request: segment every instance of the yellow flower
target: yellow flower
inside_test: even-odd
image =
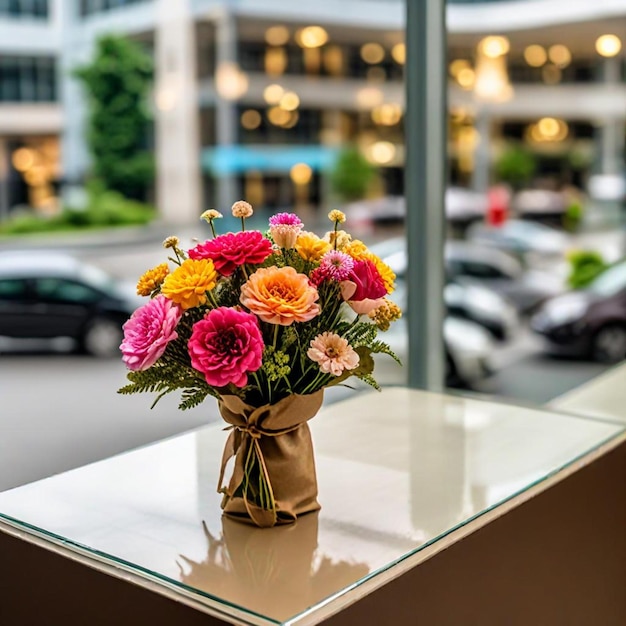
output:
[[[297,252],[305,261],[319,261],[323,255],[331,249],[331,245],[326,241],[320,238],[312,232],[301,232],[297,238],[295,246]]]
[[[345,231],[341,230],[337,230],[336,232],[334,231],[327,232],[324,238],[327,241],[336,249],[340,251],[344,251],[345,247],[349,244],[352,239],[351,235]],[[334,244],[336,239],[337,243],[336,247]]]
[[[369,251],[365,257],[373,262],[383,281],[388,294],[391,294],[395,288],[395,282],[396,276],[392,269],[377,256],[370,252]]]
[[[363,260],[367,258],[369,254],[371,254],[366,246],[362,241],[358,240],[354,240],[345,245],[342,251],[349,255],[355,260]]]
[[[343,224],[346,220],[346,217],[344,213],[336,209],[329,212],[328,217],[331,222]]]
[[[212,261],[208,259],[187,259],[175,271],[168,275],[161,289],[163,295],[181,306],[184,310],[195,307],[205,303],[207,299],[207,292],[213,289],[216,285],[218,276]]]
[[[145,296],[150,296],[153,292],[159,288],[165,279],[169,272],[168,264],[163,263],[145,272],[138,281],[136,289],[138,295]]]
[[[389,329],[391,323],[396,321],[401,318],[402,313],[399,307],[393,302],[385,298],[383,304],[369,313],[369,316],[380,330],[385,331]]]
[[[253,214],[253,210],[251,205],[247,202],[240,200],[233,204],[231,209],[233,217],[244,218],[250,218]]]

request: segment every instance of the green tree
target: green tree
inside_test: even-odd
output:
[[[356,147],[351,147],[344,149],[339,155],[335,167],[331,175],[331,183],[334,191],[344,200],[353,200],[362,198],[365,194],[370,183],[375,174],[375,169]]]
[[[78,68],[75,73],[87,91],[90,105],[88,142],[93,158],[93,175],[102,182],[105,188],[118,192],[129,198],[141,199],[145,198],[146,188],[154,179],[154,157],[146,148],[150,119],[146,99],[152,83],[153,65],[150,56],[136,43],[120,36],[106,35],[98,40],[93,61],[88,65]]]
[[[509,183],[513,187],[518,189],[529,183],[535,173],[537,166],[537,162],[535,156],[529,151],[520,147],[511,147],[504,152],[497,161],[495,165],[496,175],[501,182]]]

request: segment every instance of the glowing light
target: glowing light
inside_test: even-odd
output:
[[[459,73],[465,69],[471,69],[469,61],[465,59],[455,59],[450,63],[449,68],[449,74],[455,78],[458,78]]]
[[[288,111],[293,111],[299,107],[300,101],[298,95],[294,92],[288,91],[280,98],[279,105],[281,109]]]
[[[614,57],[621,51],[622,45],[621,41],[615,34],[606,34],[601,36],[597,39],[595,44],[596,50],[602,57]]]
[[[458,140],[460,145],[465,149],[472,149],[479,143],[480,135],[474,127],[470,126],[465,126],[460,128],[458,134]]]
[[[266,49],[265,53],[264,62],[265,72],[270,75],[278,76],[284,73],[288,62],[286,50],[282,47],[271,47]]]
[[[548,117],[540,119],[536,124],[531,125],[528,129],[527,133],[532,141],[540,143],[551,142],[557,142],[562,141],[568,136],[569,130],[567,123],[560,119]]]
[[[506,65],[506,60],[504,56],[493,58],[482,55],[478,57],[475,73],[475,77],[474,92],[478,98],[485,101],[498,102],[504,102],[512,97],[513,91],[509,81]]]
[[[356,100],[359,107],[367,109],[372,108],[382,103],[384,96],[383,92],[379,89],[374,87],[365,87],[356,92]]]
[[[480,42],[479,47],[483,54],[489,58],[497,58],[506,54],[509,52],[510,46],[509,40],[505,37],[501,36],[487,36]]]
[[[261,123],[262,119],[261,114],[256,110],[252,109],[248,109],[242,113],[240,120],[242,126],[249,130],[253,130],[259,127]]]
[[[560,68],[565,68],[570,64],[571,60],[571,54],[569,50],[565,45],[560,44],[556,44],[549,47],[548,54],[549,58],[554,64]]]
[[[280,25],[276,25],[268,28],[265,33],[265,40],[269,45],[278,46],[284,45],[288,42],[290,34],[289,29],[285,26]]]
[[[304,185],[308,184],[311,180],[313,174],[312,170],[310,166],[304,163],[296,163],[290,170],[290,177],[293,182],[298,185]]]
[[[547,117],[539,120],[537,124],[539,130],[541,134],[547,137],[554,137],[558,135],[559,131],[559,122],[554,118]]]
[[[344,58],[342,49],[338,46],[332,45],[325,48],[323,56],[323,60],[324,66],[327,72],[332,75],[338,76],[342,75],[344,64]]]
[[[263,96],[266,102],[271,105],[274,105],[279,103],[285,92],[283,87],[278,84],[270,84],[264,89]]]
[[[371,64],[375,64],[379,63],[384,59],[385,55],[385,51],[383,47],[377,43],[371,42],[363,45],[360,50],[361,58],[367,63]]]
[[[24,172],[32,168],[35,162],[35,152],[28,148],[18,148],[13,154],[12,157],[12,162],[15,169],[21,172]]]
[[[388,164],[396,157],[396,148],[394,144],[386,141],[379,141],[370,146],[369,151],[369,155],[371,160],[379,164]]]
[[[290,112],[276,106],[270,108],[267,112],[267,117],[271,123],[277,126],[283,126],[291,121],[291,116]]]
[[[296,41],[301,47],[308,48],[317,48],[323,46],[328,40],[328,34],[326,30],[319,26],[308,26],[296,32]]]
[[[474,86],[476,77],[473,69],[468,67],[459,71],[457,76],[457,80],[460,86],[464,89],[470,89]]]
[[[403,42],[399,42],[392,47],[391,52],[392,57],[398,64],[403,65],[406,59],[406,47]]]
[[[545,50],[541,45],[533,44],[526,47],[524,51],[524,57],[528,65],[535,67],[540,67],[546,63],[547,59],[547,54]]]
[[[392,126],[398,123],[402,116],[402,109],[398,104],[392,103],[386,103],[374,108],[371,113],[372,120],[377,124],[388,126]]]
[[[297,111],[291,111],[293,112],[289,112],[289,119],[281,125],[282,128],[289,129],[293,127],[297,124],[299,117],[299,115]]]
[[[240,69],[237,63],[231,62],[223,62],[217,67],[215,80],[216,84],[216,90],[221,97],[226,100],[237,100],[247,92],[249,83],[247,75]]]

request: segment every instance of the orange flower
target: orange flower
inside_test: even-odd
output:
[[[165,279],[169,272],[168,264],[163,263],[145,272],[138,281],[136,291],[138,295],[145,296],[150,296],[154,291],[158,289]]]
[[[320,311],[317,301],[319,297],[317,289],[310,284],[307,276],[296,272],[294,268],[288,266],[280,268],[272,267],[258,269],[242,287],[240,301],[249,310],[265,322],[287,326],[295,322],[306,322],[318,315]]]
[[[184,310],[195,307],[205,303],[207,299],[206,293],[215,287],[217,280],[217,273],[212,261],[208,259],[187,259],[173,272],[166,277],[161,289],[161,293],[168,298],[181,306]]]

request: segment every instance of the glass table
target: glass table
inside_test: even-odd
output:
[[[380,393],[366,393],[324,408],[310,423],[315,447],[321,511],[301,518],[295,525],[261,530],[221,517],[220,496],[216,491],[221,453],[227,436],[222,424],[215,424],[84,467],[0,493],[0,532],[20,537],[114,576],[126,579],[231,624],[314,624],[330,617],[447,546],[457,534],[532,497],[597,456],[624,441],[626,424],[605,419],[590,420],[566,414],[400,388],[389,388]]]

